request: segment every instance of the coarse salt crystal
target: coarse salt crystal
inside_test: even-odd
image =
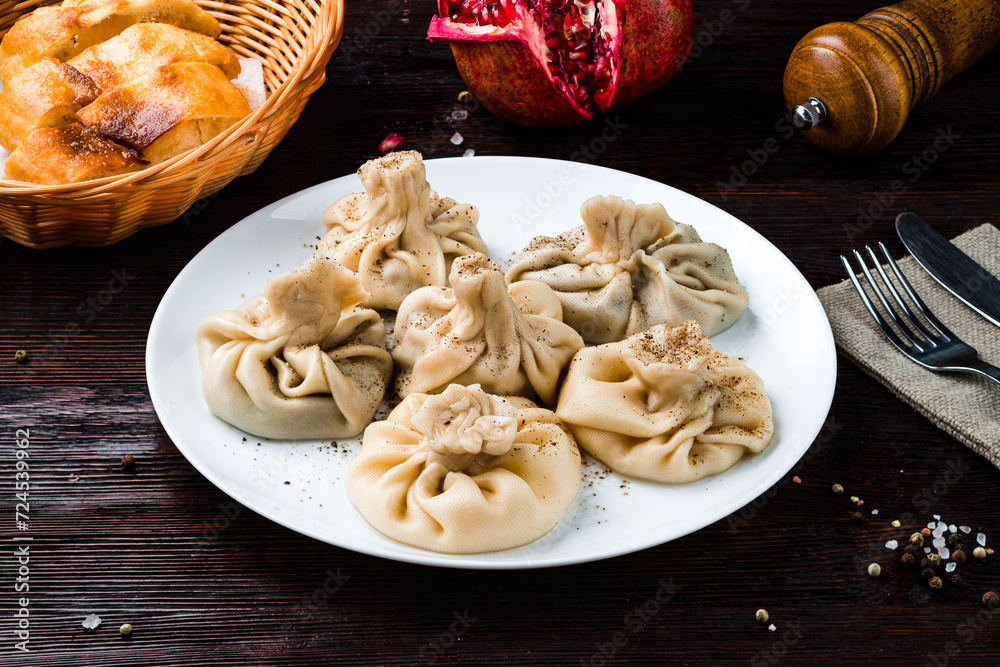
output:
[[[450,139],[451,143],[457,146],[463,143],[464,139],[460,133],[455,132]]]
[[[937,523],[934,521],[932,521],[927,524],[927,528],[932,530],[936,527]]]
[[[82,622],[82,626],[87,629],[92,630],[97,628],[101,624],[102,620],[99,616],[92,614],[84,618]]]
[[[940,547],[937,551],[938,555],[944,560],[949,559],[951,554],[949,548],[945,547]]]
[[[897,540],[888,540],[885,545],[887,549],[894,550],[898,547],[898,544]]]
[[[468,111],[463,109],[464,110],[456,110],[451,113],[451,118],[455,120],[464,120],[468,118]]]
[[[873,509],[871,512],[872,515],[877,515],[879,512],[879,510],[877,509]]]
[[[933,517],[935,520],[939,520],[941,519],[941,515],[937,514],[933,515]]]
[[[977,543],[981,546],[985,546],[986,544],[986,535],[981,532],[977,534],[976,539]]]
[[[773,631],[771,632],[776,631],[777,628],[776,627],[773,623],[768,626],[768,630]]]
[[[967,534],[971,533],[971,527],[963,525],[958,527],[960,528],[959,529],[962,533]]]
[[[924,547],[924,552],[925,554],[929,554],[931,550],[931,548],[929,547]]]
[[[958,530],[957,526],[954,524],[950,524],[948,529],[950,533],[956,533]]]
[[[476,153],[474,149],[468,149],[463,153],[463,157],[471,157],[475,155]]]
[[[953,562],[948,562],[945,567],[945,571],[949,573],[953,572],[957,567],[957,563]]]
[[[938,549],[945,546],[946,542],[945,537],[936,537],[933,541],[933,546]]]
[[[943,535],[947,527],[943,524],[939,524],[937,528],[934,529],[933,534],[935,538],[943,536]]]

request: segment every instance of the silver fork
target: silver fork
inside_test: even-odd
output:
[[[890,342],[913,361],[933,371],[950,371],[971,372],[987,377],[1000,384],[1000,369],[983,361],[975,349],[963,342],[937,319],[915,292],[900,270],[883,243],[878,244],[889,267],[916,310],[932,327],[927,327],[912,311],[889,278],[875,252],[869,246],[865,248],[886,290],[879,286],[861,253],[856,250],[852,252],[873,291],[889,317],[903,335],[898,335],[872,302],[859,280],[847,257],[841,254],[840,259],[867,309]],[[887,290],[895,305],[891,304],[886,295]]]

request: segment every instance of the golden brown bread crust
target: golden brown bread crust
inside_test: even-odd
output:
[[[12,152],[34,129],[62,125],[76,121],[76,112],[97,98],[102,92],[91,79],[69,65],[61,63],[51,57],[45,58],[16,74],[0,92],[0,145]]]
[[[108,90],[147,74],[158,66],[181,62],[206,62],[219,67],[229,80],[235,78],[240,74],[239,61],[234,53],[211,37],[170,25],[159,23],[141,23],[129,27],[118,35],[102,43],[92,46],[70,60],[69,64],[88,76],[103,90]]]
[[[4,178],[44,184],[74,183],[137,170],[147,166],[136,153],[98,136],[77,122],[62,126],[36,130],[23,141],[12,153],[5,166]]]
[[[216,38],[221,34],[221,24],[190,0],[80,0],[76,2],[69,0],[61,6],[50,6],[37,9],[16,22],[0,42],[0,81],[5,85],[14,74],[45,56],[51,56],[63,62],[75,56],[85,49],[113,37],[135,23],[154,21],[171,24]]]
[[[145,160],[155,164],[203,143],[220,133],[251,112],[245,98],[217,67],[204,63],[177,63],[158,67],[146,76],[108,91],[78,113],[80,121],[98,134],[137,151]]]

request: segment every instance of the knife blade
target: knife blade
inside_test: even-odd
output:
[[[960,300],[996,326],[1000,327],[1000,281],[916,215],[912,213],[902,213],[896,219],[897,234],[913,257],[936,281]]]

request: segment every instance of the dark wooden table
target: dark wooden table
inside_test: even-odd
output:
[[[841,357],[836,396],[823,434],[789,476],[735,515],[671,543],[602,562],[537,571],[483,572],[438,569],[382,560],[308,539],[235,504],[190,465],[166,436],[151,406],[143,367],[147,329],[160,298],[180,269],[213,238],[258,208],[308,186],[353,172],[393,130],[429,157],[454,156],[471,147],[482,155],[523,155],[568,159],[602,131],[602,120],[561,131],[527,131],[500,123],[480,108],[459,122],[448,119],[463,87],[448,49],[423,39],[433,2],[350,2],[345,40],[329,64],[328,79],[291,132],[256,173],[236,181],[194,215],[104,249],[27,250],[7,240],[0,243],[0,459],[3,554],[0,558],[0,665],[142,665],[681,664],[702,665],[835,664],[980,665],[1000,659],[1000,616],[981,607],[983,591],[1000,588],[1000,555],[962,566],[963,582],[934,593],[915,571],[904,570],[882,543],[903,532],[887,522],[908,512],[918,527],[938,515],[1000,540],[1000,471],[929,423]],[[697,0],[696,31],[705,33],[703,53],[670,85],[617,113],[624,130],[595,163],[657,179],[712,202],[754,227],[785,252],[816,288],[842,279],[837,253],[880,240],[902,253],[890,222],[902,210],[917,211],[950,237],[996,217],[1000,179],[1000,58],[993,56],[953,80],[931,103],[917,109],[897,142],[871,157],[834,157],[780,130],[782,69],[795,42],[815,25],[854,19],[875,7],[860,0],[777,1]],[[16,593],[15,433],[30,427],[30,592]],[[720,189],[742,162],[772,139],[779,147],[735,193]],[[905,179],[906,188],[865,231],[848,233],[861,208],[886,197],[895,179]],[[959,136],[953,146],[914,178],[905,169],[944,130]],[[30,654],[15,650],[18,599],[30,599]],[[666,603],[655,602],[660,580],[672,580],[678,590]],[[865,499],[863,522],[850,522],[852,492]],[[766,607],[778,630],[754,622],[756,609]],[[872,580],[862,567],[874,559],[883,563],[883,576]],[[96,632],[80,626],[91,612],[105,619]],[[128,275],[124,290],[108,293],[115,272]],[[136,628],[130,639],[119,638],[118,626],[128,621]],[[18,348],[34,356],[27,366],[13,363]],[[133,473],[119,463],[125,453],[137,459]],[[461,148],[446,141],[457,130],[466,138]],[[833,482],[849,489],[842,497],[830,493]]]

